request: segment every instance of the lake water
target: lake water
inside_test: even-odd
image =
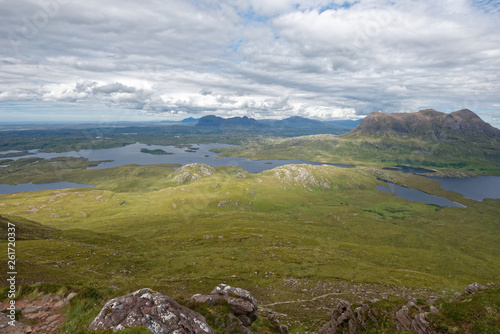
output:
[[[48,159],[59,157],[78,157],[85,158],[91,161],[98,161],[109,160],[108,162],[104,162],[93,168],[108,168],[130,164],[145,165],[167,163],[177,163],[183,165],[193,163],[202,163],[213,166],[231,165],[241,167],[251,173],[257,173],[287,164],[304,164],[321,165],[321,163],[307,161],[298,159],[282,160],[275,159],[265,160],[252,160],[245,158],[218,158],[218,153],[209,151],[218,147],[230,147],[234,145],[216,143],[195,145],[183,148],[172,146],[149,145],[138,143],[121,147],[115,148],[72,151],[60,153],[46,153],[31,149],[31,155],[7,158],[14,160],[29,157],[37,157]],[[490,176],[486,177],[468,178],[464,179],[429,177],[440,181],[443,189],[455,191],[468,198],[481,201],[485,198],[500,198],[500,177]],[[45,185],[50,188],[41,188],[45,186],[38,184],[29,184],[13,186],[0,184],[0,194],[13,192],[55,189],[61,189],[65,187],[93,187],[88,185],[70,186],[71,183],[59,182]],[[405,196],[409,199],[427,203],[432,200],[432,204],[451,204],[446,202],[437,203],[434,199],[430,199],[426,196],[433,196],[415,190],[394,185],[393,190],[383,187],[378,190],[396,192],[400,197]],[[395,169],[407,173],[432,173],[432,170],[399,166]],[[141,149],[155,150],[159,149],[172,154],[164,155],[155,155],[141,152]],[[349,168],[354,165],[333,164],[332,165]],[[5,151],[0,154],[13,153],[17,151]]]
[[[478,176],[480,177],[463,178],[430,177],[431,179],[438,180],[442,189],[456,192],[462,194],[464,197],[478,201],[482,201],[486,198],[496,199],[500,199],[500,177],[496,176]]]
[[[20,192],[36,191],[45,190],[54,190],[72,188],[95,188],[95,186],[84,184],[62,181],[60,182],[49,183],[41,184],[37,184],[27,183],[15,185],[0,184],[0,194],[6,194]]]
[[[212,166],[218,166],[229,165],[241,167],[251,173],[257,173],[280,166],[290,164],[307,164],[320,165],[323,163],[312,162],[298,159],[282,160],[277,159],[267,160],[252,160],[245,158],[217,158],[218,153],[209,151],[215,148],[222,147],[231,147],[235,145],[222,144],[218,143],[193,145],[189,148],[181,148],[172,146],[149,145],[138,143],[121,147],[115,148],[72,151],[60,153],[49,153],[39,152],[25,156],[8,158],[15,160],[28,157],[37,157],[48,159],[59,157],[81,157],[93,161],[112,160],[90,168],[108,168],[131,164],[143,165],[169,163],[178,163],[182,165],[193,163],[203,163]],[[151,150],[160,149],[168,153],[174,153],[166,155],[155,155],[147,153],[142,153],[140,149],[147,149]],[[343,167],[354,167],[353,165],[333,164],[332,165]],[[189,149],[195,152],[185,152]]]
[[[397,166],[395,167],[385,167],[382,169],[387,170],[391,170],[400,171],[406,174],[411,173],[421,174],[423,173],[427,174],[428,173],[434,173],[437,171],[424,168],[413,167],[405,166]]]
[[[425,193],[416,189],[408,188],[404,187],[388,182],[383,181],[387,186],[376,185],[376,188],[380,191],[388,193],[394,193],[397,197],[412,201],[415,201],[429,204],[433,204],[445,207],[465,207],[464,205],[449,200],[445,198]]]

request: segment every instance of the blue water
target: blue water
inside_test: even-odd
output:
[[[395,167],[385,167],[382,169],[387,170],[391,170],[400,171],[405,174],[411,173],[414,174],[430,173],[434,173],[437,171],[424,168],[415,167],[403,166],[397,166]]]
[[[90,167],[98,169],[115,167],[130,164],[145,165],[167,163],[177,163],[183,165],[194,163],[202,163],[213,166],[220,166],[229,165],[241,167],[251,173],[257,173],[280,166],[290,164],[306,164],[321,165],[322,163],[313,162],[297,159],[281,160],[277,159],[265,160],[252,160],[245,158],[218,158],[218,153],[209,150],[220,147],[230,147],[235,145],[222,144],[218,143],[206,144],[192,145],[196,152],[186,152],[187,148],[180,148],[173,146],[147,145],[139,143],[135,143],[127,146],[115,148],[85,150],[64,152],[62,153],[51,153],[37,152],[34,154],[22,157],[13,157],[9,159],[15,160],[28,157],[37,157],[48,159],[59,157],[79,157],[88,159],[90,161],[98,161],[111,160],[108,162],[104,162],[95,167]],[[159,149],[172,154],[166,155],[156,155],[140,152],[144,148],[151,150]],[[332,165],[343,167],[355,167],[352,165],[334,164]]]
[[[432,179],[439,181],[442,189],[456,192],[462,194],[464,197],[478,201],[482,201],[486,198],[496,199],[500,199],[500,176],[479,176],[481,177],[461,178],[429,177]]]
[[[91,168],[108,168],[130,164],[145,165],[167,163],[177,163],[183,165],[193,163],[202,163],[213,166],[231,165],[241,167],[251,173],[257,173],[287,164],[305,164],[320,165],[321,163],[307,161],[298,159],[280,160],[276,159],[264,160],[252,160],[245,158],[218,158],[218,153],[209,150],[219,147],[230,147],[235,145],[230,145],[217,143],[192,145],[191,149],[195,148],[195,152],[186,152],[187,148],[180,148],[173,146],[149,145],[138,143],[116,148],[83,150],[58,153],[47,153],[31,150],[32,154],[25,156],[8,158],[14,160],[29,157],[37,157],[48,159],[59,157],[78,157],[85,158],[91,161],[100,161],[109,160]],[[465,197],[479,201],[485,198],[500,198],[500,177],[489,176],[473,178],[449,178],[429,177],[439,181],[443,189],[454,191],[461,194]],[[461,206],[461,205],[436,196],[429,195],[414,189],[406,188],[394,185],[391,190],[385,187],[377,186],[380,191],[393,192],[400,197],[416,201],[444,206]],[[0,194],[21,191],[48,190],[39,184],[29,184],[14,186],[0,184]],[[68,182],[60,182],[47,185],[48,189],[59,189],[71,187],[93,187],[88,185],[73,186]],[[397,169],[405,173],[432,173],[432,170],[399,166]],[[150,150],[161,149],[173,155],[154,155],[140,152],[144,147]],[[353,165],[331,164],[342,167],[353,167]]]
[[[464,205],[449,200],[445,198],[425,193],[416,189],[408,188],[404,187],[388,182],[383,181],[387,186],[376,185],[376,188],[380,191],[388,193],[394,193],[397,197],[405,199],[411,201],[415,201],[429,204],[433,204],[445,207],[465,207]]]
[[[0,184],[0,194],[6,194],[20,192],[36,191],[45,190],[54,190],[70,188],[95,188],[95,186],[84,184],[62,181],[60,182],[37,184],[27,183],[15,185]]]

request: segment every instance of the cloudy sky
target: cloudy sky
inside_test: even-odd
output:
[[[0,0],[0,122],[77,120],[82,121],[178,119],[209,114],[263,118],[281,118],[297,115],[320,119],[355,119],[374,111],[393,112],[413,112],[430,107],[445,112],[469,108],[494,125],[500,127],[500,0],[400,0],[339,0],[167,0]]]

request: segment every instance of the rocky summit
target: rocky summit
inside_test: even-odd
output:
[[[459,137],[475,139],[483,137],[500,138],[500,130],[493,127],[484,121],[472,111],[465,109],[446,114],[432,109],[428,109],[413,113],[390,113],[374,112],[369,115],[350,133],[371,136],[382,136],[406,138],[416,138],[430,140],[446,140],[455,139]]]
[[[198,313],[180,305],[171,298],[150,289],[144,288],[130,294],[120,297],[112,299],[107,302],[99,314],[89,326],[89,330],[107,329],[109,328],[118,331],[128,328],[140,326],[145,327],[155,334],[165,333],[186,334],[214,334],[213,330],[207,323],[205,318]]]

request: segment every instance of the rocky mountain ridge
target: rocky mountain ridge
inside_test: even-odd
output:
[[[429,140],[451,140],[459,138],[469,139],[488,138],[500,139],[500,130],[483,121],[478,115],[468,109],[464,109],[447,114],[433,109],[428,109],[413,113],[390,113],[375,112],[368,115],[350,134],[373,136],[381,136],[407,138],[419,138]]]

